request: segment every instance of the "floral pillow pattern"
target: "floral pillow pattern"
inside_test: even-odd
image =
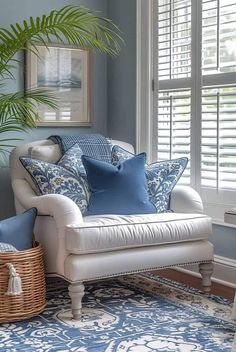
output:
[[[89,201],[89,190],[87,182],[84,177],[77,177],[72,173],[65,169],[61,166],[34,159],[29,158],[25,157],[21,157],[20,160],[22,164],[28,172],[42,195],[49,194],[59,194],[64,195],[73,200],[77,205],[80,209],[83,214],[87,209]]]
[[[76,176],[79,177],[83,176],[86,177],[86,172],[83,165],[81,157],[82,157],[83,153],[81,149],[78,144],[74,144],[71,148],[66,151],[65,153],[57,163],[57,165],[58,165],[66,169],[72,173]]]
[[[182,158],[166,161],[156,162],[150,165],[146,164],[146,170],[147,186],[148,190],[149,198],[157,208],[157,212],[160,213],[170,211],[170,198],[171,192],[181,176],[184,171],[186,167],[188,162],[188,158],[184,157]],[[124,161],[134,156],[133,154],[118,146],[113,146],[112,150],[111,159],[112,164],[117,166]]]

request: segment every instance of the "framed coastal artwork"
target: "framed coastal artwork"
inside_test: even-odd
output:
[[[58,109],[54,110],[43,105],[38,107],[39,115],[41,119],[37,126],[91,126],[91,84],[90,79],[91,63],[89,51],[80,49],[70,46],[66,46],[50,45],[47,49],[43,46],[36,46],[37,51],[37,55],[34,53],[35,49],[26,53],[26,85],[27,89],[32,88],[40,88],[52,91],[58,100]]]

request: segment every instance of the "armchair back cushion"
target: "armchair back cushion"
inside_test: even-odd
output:
[[[19,159],[21,157],[25,157],[34,158],[38,160],[43,160],[43,161],[55,164],[62,156],[58,145],[53,143],[52,141],[47,139],[48,140],[39,140],[34,142],[26,143],[14,149],[10,156],[10,160],[11,176],[12,181],[16,179],[25,179],[30,185],[35,192],[35,188],[31,178],[26,170],[23,166]],[[128,143],[116,140],[112,140],[112,145],[118,145],[134,154],[134,147]]]
[[[30,147],[28,151],[28,156],[33,159],[41,160],[47,162],[52,163],[54,164],[58,162],[61,157],[61,152],[59,146],[60,145],[52,144],[54,145],[38,146]]]

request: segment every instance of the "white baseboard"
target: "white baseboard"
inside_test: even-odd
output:
[[[215,254],[214,261],[214,271],[212,277],[212,281],[215,282],[219,283],[223,285],[231,287],[236,289],[236,260],[216,255]],[[191,265],[184,267],[175,267],[175,270],[187,273],[196,277],[200,277],[201,275],[199,273],[198,269],[198,265]]]

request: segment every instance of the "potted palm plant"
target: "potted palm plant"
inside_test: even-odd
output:
[[[31,50],[37,56],[37,45],[42,45],[46,47],[53,43],[70,44],[79,48],[90,49],[95,49],[110,55],[117,55],[120,50],[120,46],[122,39],[119,34],[119,29],[114,25],[110,19],[96,15],[86,8],[79,6],[70,5],[57,10],[53,10],[49,14],[34,18],[32,17],[27,21],[23,21],[23,24],[17,23],[7,28],[0,28],[0,88],[7,84],[7,80],[14,79],[13,70],[19,63],[16,58],[16,54],[21,51]],[[48,91],[39,88],[37,89],[27,90],[11,93],[0,93],[0,153],[6,151],[19,138],[9,138],[8,133],[22,132],[35,127],[40,118],[37,111],[38,104],[44,104],[55,109],[57,108],[57,102],[55,97]],[[3,136],[7,133],[6,137]]]

